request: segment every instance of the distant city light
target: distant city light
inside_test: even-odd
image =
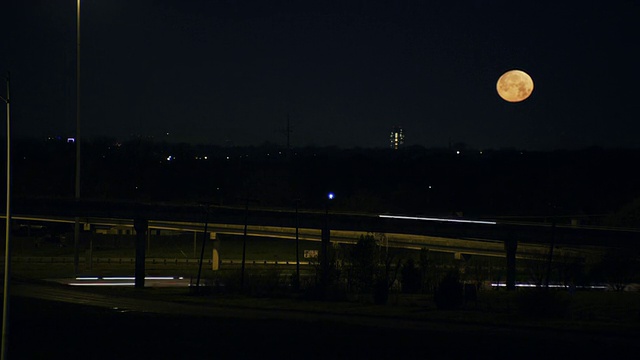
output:
[[[175,159],[174,157],[170,155],[170,156],[167,157],[167,161],[171,161]]]
[[[67,143],[75,143],[75,138],[71,137],[67,138]]]
[[[329,194],[328,192],[328,199],[332,200],[332,198],[333,200],[335,196],[334,193],[330,192]]]
[[[390,136],[390,145],[391,149],[398,150],[404,143],[404,136],[402,127],[398,126],[394,126],[392,129]]]

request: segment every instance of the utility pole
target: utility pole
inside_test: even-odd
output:
[[[10,119],[10,84],[9,73],[7,73],[6,79],[6,98],[0,97],[6,104],[6,138],[6,201],[5,244],[5,259],[4,276],[3,299],[2,337],[2,351],[1,356],[2,360],[7,359],[8,345],[8,319],[9,315],[10,267],[11,253],[10,238],[10,221],[11,175],[10,136],[11,132]]]
[[[291,124],[290,117],[289,113],[287,113],[287,120],[286,127],[284,131],[286,138],[286,145],[285,154],[289,159],[291,155],[291,135],[293,131]]]
[[[287,138],[287,152],[289,152],[291,148],[290,143],[290,136],[292,131],[291,128],[290,121],[290,117],[288,113],[287,115],[287,126],[286,130]]]

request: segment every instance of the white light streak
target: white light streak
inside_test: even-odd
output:
[[[83,282],[81,283],[70,283],[67,285],[74,286],[133,286],[136,284],[134,283],[125,282],[121,283],[109,283],[89,282]]]
[[[602,285],[589,285],[587,286],[576,286],[576,288],[581,289],[606,290],[608,286]],[[541,285],[525,283],[516,283],[515,286],[525,288],[531,288],[546,287],[546,285]],[[569,285],[557,284],[549,284],[548,287],[551,288],[569,288]],[[494,287],[506,287],[506,283],[492,283],[491,286]]]
[[[432,221],[445,222],[465,223],[480,224],[496,225],[498,222],[490,221],[469,220],[457,219],[440,218],[418,217],[403,216],[387,215],[377,215],[381,218],[403,219],[410,220]]]
[[[136,278],[132,276],[128,277],[104,277],[101,279],[109,281],[118,280],[133,280]]]
[[[107,276],[103,277],[97,276],[85,276],[81,277],[77,277],[74,279],[80,282],[71,282],[67,285],[74,286],[134,286],[135,282],[130,281],[135,280],[135,276]],[[146,276],[145,280],[165,281],[178,280],[184,280],[184,277],[180,276]]]
[[[156,276],[147,276],[146,275],[145,280],[172,280],[176,279],[176,277]],[[107,281],[112,280],[135,280],[135,277],[131,276],[128,276],[124,277],[103,277],[102,279]]]

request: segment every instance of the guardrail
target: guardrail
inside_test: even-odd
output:
[[[74,257],[57,257],[12,257],[12,263],[59,263],[63,264],[65,263],[74,264]],[[191,259],[187,258],[180,259],[176,258],[147,258],[144,263],[149,264],[172,265],[192,264],[195,265],[200,265],[200,260],[195,258]],[[93,258],[93,264],[135,264],[135,258]],[[246,260],[244,264],[263,265],[296,265],[296,261],[270,260]],[[221,260],[221,264],[240,265],[242,260],[227,259],[229,260]],[[314,263],[307,261],[300,261],[299,265],[309,265]],[[212,260],[208,259],[202,263],[212,265]],[[80,261],[85,263],[89,261],[81,256]],[[0,263],[5,262],[2,259]]]

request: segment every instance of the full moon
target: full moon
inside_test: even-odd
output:
[[[496,86],[499,96],[506,101],[511,102],[520,102],[528,98],[532,93],[534,86],[532,79],[526,72],[519,70],[511,70],[504,73],[498,80]]]

